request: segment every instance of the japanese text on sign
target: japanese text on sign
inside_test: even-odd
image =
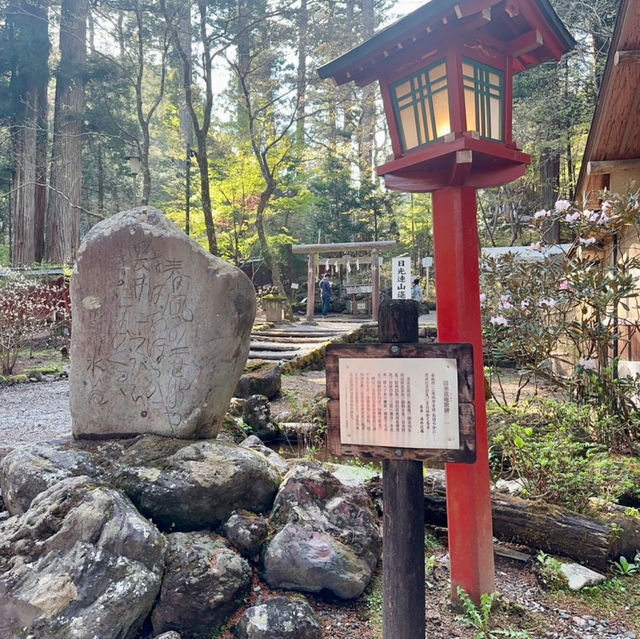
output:
[[[456,449],[460,446],[458,407],[458,377],[456,360],[448,358],[406,358],[400,359],[378,358],[341,358],[339,362],[340,436],[341,443],[408,448]]]
[[[392,299],[411,299],[411,261],[409,257],[392,258]]]

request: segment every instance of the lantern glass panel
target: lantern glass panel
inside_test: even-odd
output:
[[[426,145],[451,132],[446,64],[444,60],[417,72],[391,86],[391,90],[403,151],[409,151]]]
[[[467,130],[475,130],[484,138],[504,141],[503,121],[504,117],[504,75],[502,71],[487,66],[472,60],[464,59],[462,66]]]

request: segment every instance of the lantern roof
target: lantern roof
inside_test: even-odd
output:
[[[452,38],[464,38],[466,44],[510,56],[515,74],[553,59],[558,59],[576,44],[548,0],[431,0],[394,23],[376,33],[373,37],[318,69],[319,76],[324,79],[332,77],[337,86],[352,81],[363,87],[391,71],[396,73],[450,42]]]

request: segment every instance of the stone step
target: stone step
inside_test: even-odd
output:
[[[249,354],[249,359],[256,359],[274,361],[286,360],[290,360],[295,358],[299,355],[299,351],[255,351],[251,350]]]
[[[308,337],[318,338],[322,337],[331,338],[346,333],[343,331],[294,331],[288,330],[290,331],[272,330],[274,331],[256,331],[252,332],[252,336],[277,337],[305,338]]]
[[[265,342],[288,343],[298,343],[302,342],[307,343],[317,343],[321,344],[329,340],[324,336],[319,337],[302,335],[294,337],[285,337],[269,335],[260,335],[252,334],[252,340],[256,342]]]
[[[251,350],[278,351],[288,351],[295,350],[297,351],[301,349],[293,345],[280,344],[276,342],[257,342],[251,341],[250,346]]]

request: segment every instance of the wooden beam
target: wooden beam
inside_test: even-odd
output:
[[[308,254],[308,269],[307,292],[306,320],[309,322],[313,321],[315,310],[315,293],[317,284],[316,283],[316,269],[315,254]]]
[[[605,175],[625,171],[640,171],[640,158],[634,158],[630,159],[612,160],[589,161],[587,165],[587,175]]]
[[[346,251],[362,251],[385,250],[389,250],[397,247],[397,242],[393,241],[379,241],[375,242],[353,242],[330,244],[304,244],[292,246],[292,252],[296,254],[325,253],[338,253]]]
[[[620,50],[615,52],[614,57],[614,66],[626,64],[640,64],[640,50]]]
[[[508,44],[507,49],[507,53],[515,57],[517,57],[534,50],[544,44],[544,40],[542,34],[536,29],[535,29],[523,34]]]

